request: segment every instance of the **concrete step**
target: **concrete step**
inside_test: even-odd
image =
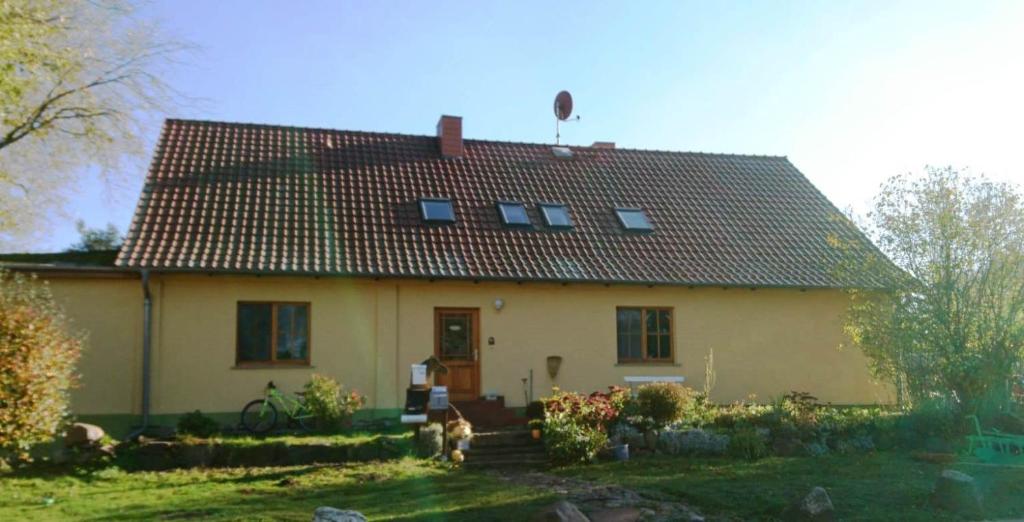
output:
[[[514,431],[475,433],[471,445],[479,447],[508,446],[521,446],[534,444],[538,442],[533,440],[528,431],[522,430]]]
[[[481,446],[470,443],[468,452],[475,454],[508,454],[515,453],[532,454],[545,452],[543,444],[526,444],[519,446]]]

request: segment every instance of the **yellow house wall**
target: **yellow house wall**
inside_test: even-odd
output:
[[[562,389],[589,392],[611,385],[624,385],[625,376],[683,376],[688,387],[703,388],[706,355],[713,349],[717,383],[711,396],[721,402],[740,400],[754,394],[762,401],[794,390],[809,391],[822,400],[843,405],[892,401],[886,389],[871,381],[864,356],[856,349],[839,350],[846,297],[836,290],[740,289],[587,285],[489,284],[406,282],[398,285],[400,314],[399,328],[400,368],[422,360],[433,352],[433,307],[472,307],[480,309],[482,392],[494,391],[505,396],[510,405],[524,404],[523,381],[533,369],[533,397],[545,396],[555,384]],[[675,363],[667,365],[618,365],[616,347],[616,308],[620,306],[653,306],[674,308]],[[552,354],[564,358],[556,379],[548,377],[546,358]],[[500,298],[506,303],[501,311],[495,310],[494,301]],[[494,345],[488,345],[488,337],[494,337]]]
[[[78,368],[80,379],[79,386],[71,393],[72,411],[79,414],[114,414],[138,412],[140,403],[141,371],[142,292],[139,280],[123,278],[112,279],[108,278],[52,277],[48,282],[55,299],[61,305],[70,321],[72,328],[87,335]]]
[[[369,408],[398,408],[403,400],[410,364],[420,362],[434,352],[434,307],[480,308],[481,391],[502,393],[510,406],[524,405],[523,380],[533,369],[533,397],[543,397],[553,385],[586,393],[624,382],[625,375],[682,375],[690,387],[703,387],[705,355],[713,348],[717,378],[713,399],[723,402],[741,399],[755,393],[761,401],[793,390],[808,391],[823,400],[839,404],[890,402],[886,388],[871,382],[863,356],[855,349],[840,350],[845,295],[833,290],[739,289],[668,287],[441,282],[295,277],[155,275],[151,284],[154,304],[152,413],[173,414],[199,409],[205,412],[233,412],[258,396],[270,379],[285,391],[297,391],[313,372],[326,374],[369,396]],[[76,323],[90,331],[90,344],[82,363],[83,387],[74,394],[76,413],[138,413],[141,348],[141,293],[139,280],[53,280],[52,287]],[[235,369],[236,306],[238,301],[307,301],[311,303],[311,368]],[[653,306],[674,308],[675,363],[667,365],[617,365],[615,313],[617,306]],[[547,374],[546,359],[550,354],[563,357],[560,373],[553,381]],[[500,297],[506,304],[500,312],[493,305]]]
[[[376,389],[378,363],[376,349],[377,330],[376,289],[371,282],[348,279],[334,279],[171,275],[154,279],[156,325],[154,346],[153,413],[180,413],[198,409],[208,412],[240,411],[248,401],[261,397],[265,384],[271,380],[285,392],[299,391],[313,372],[328,375],[371,397],[370,407],[390,407],[394,404],[381,404]],[[238,301],[306,301],[311,305],[311,367],[243,369],[235,368],[236,314]]]

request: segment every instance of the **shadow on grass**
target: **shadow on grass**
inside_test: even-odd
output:
[[[6,502],[0,503],[0,519],[47,518],[114,520],[238,519],[308,520],[316,507],[325,505],[359,511],[372,519],[416,521],[454,519],[479,520],[514,520],[527,518],[543,505],[554,500],[551,494],[530,488],[513,487],[491,476],[461,471],[452,472],[423,462],[408,460],[395,463],[369,463],[334,466],[306,466],[284,469],[220,470],[139,474],[121,474],[116,480],[59,497],[53,506],[22,504],[15,510],[4,512]]]
[[[929,497],[934,484],[944,466],[916,461],[907,454],[896,452],[882,452],[873,454],[839,455],[815,458],[784,458],[774,457],[752,462],[722,458],[646,457],[623,463],[605,463],[593,466],[565,468],[556,473],[600,482],[615,483],[642,491],[652,491],[678,498],[707,514],[750,519],[772,519],[778,517],[790,502],[805,495],[815,486],[825,487],[831,496],[839,518],[843,520],[919,520],[923,521],[956,520],[951,514],[930,508]],[[951,466],[975,477],[986,499],[986,514],[991,517],[1018,516],[1024,512],[1024,468],[984,468],[960,464]]]

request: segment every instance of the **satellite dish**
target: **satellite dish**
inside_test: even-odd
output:
[[[568,119],[572,113],[573,103],[571,95],[568,91],[562,91],[557,94],[554,103],[554,112],[557,118],[563,121]]]

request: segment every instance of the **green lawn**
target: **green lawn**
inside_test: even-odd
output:
[[[936,478],[945,466],[914,461],[908,454],[883,452],[863,455],[837,455],[815,458],[769,458],[755,462],[739,461],[725,458],[643,457],[624,463],[607,463],[561,469],[555,473],[583,479],[622,485],[641,491],[652,491],[669,495],[689,504],[714,519],[773,520],[792,499],[805,494],[815,485],[827,488],[841,520],[882,520],[923,521],[957,520],[948,514],[928,507],[928,497]],[[950,466],[975,477],[981,485],[989,518],[1007,518],[1024,515],[1024,468],[1013,468],[958,464]]]
[[[400,460],[327,466],[209,469],[129,473],[112,467],[91,473],[59,474],[38,470],[0,476],[0,520],[159,520],[192,519],[233,520],[309,520],[315,507],[325,505],[361,511],[373,520],[524,520],[555,498],[549,491],[511,485],[487,474],[450,470],[424,461],[407,458]],[[928,507],[927,498],[942,465],[917,462],[902,452],[811,458],[768,458],[754,463],[723,458],[641,457],[626,463],[611,462],[559,469],[553,473],[599,482],[616,483],[643,492],[657,492],[692,505],[713,520],[773,520],[791,500],[819,484],[829,490],[841,520],[896,520],[938,522],[957,518]],[[1024,515],[1024,469],[960,464],[952,466],[979,479],[991,519]]]
[[[509,520],[524,519],[554,498],[548,494],[531,488],[514,487],[489,476],[460,471],[452,472],[424,461],[404,460],[332,466],[308,466],[244,469],[223,469],[128,473],[111,467],[91,474],[67,475],[27,474],[0,476],[0,520],[180,520],[184,519],[225,520],[310,520],[314,508],[324,505],[361,511],[369,518],[380,520]]]

